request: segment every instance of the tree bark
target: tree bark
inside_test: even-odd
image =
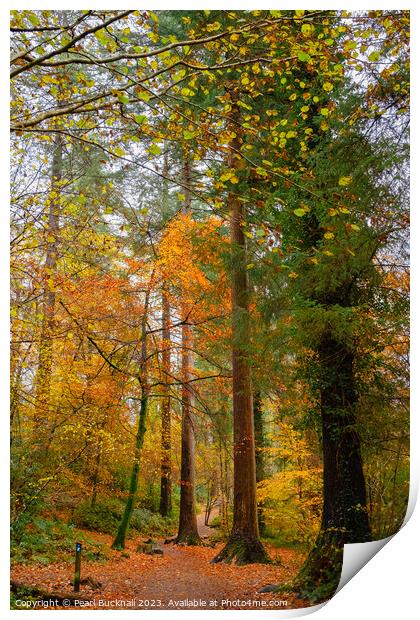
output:
[[[140,407],[136,437],[134,459],[130,478],[129,491],[125,508],[112,548],[118,550],[123,550],[125,547],[125,543],[136,498],[138,485],[138,480],[140,468],[141,455],[146,429],[146,421],[148,409],[148,400],[150,389],[147,376],[147,320],[151,288],[153,279],[152,274],[146,294],[144,310],[141,327],[141,354],[139,380],[141,391]]]
[[[264,425],[263,418],[261,393],[258,390],[254,392],[253,404],[254,420],[255,448],[256,472],[256,482],[258,483],[265,479],[264,456],[263,450],[264,448]],[[264,534],[266,529],[264,517],[263,502],[257,502],[257,514],[259,531],[260,535]]]
[[[171,368],[170,355],[170,310],[169,299],[163,286],[162,293],[162,339],[163,343],[162,356],[162,369],[164,376],[164,382],[162,398],[161,437],[161,469],[160,502],[159,511],[162,516],[166,517],[170,515],[172,511],[171,488],[171,404],[170,389],[167,383]]]
[[[130,478],[129,491],[125,508],[112,548],[118,550],[123,550],[125,547],[125,543],[129,528],[131,518],[137,493],[141,455],[146,429],[146,422],[148,403],[148,390],[144,388],[140,403],[140,409],[138,421],[138,425],[136,437],[134,461]]]
[[[192,355],[193,341],[193,334],[191,325],[184,323],[182,327],[182,369],[181,373],[182,387],[182,419],[181,442],[181,455],[180,508],[178,534],[176,539],[176,543],[200,544],[201,540],[198,533],[195,503],[195,465],[194,461],[195,445],[192,404],[192,389],[189,383],[192,377],[193,359]],[[191,206],[191,195],[189,190],[191,183],[191,167],[189,156],[184,154],[183,179],[185,189],[184,213],[189,213]],[[189,314],[190,308],[183,302],[181,306],[182,319],[186,321]]]
[[[250,366],[248,355],[250,341],[249,290],[246,262],[246,240],[243,229],[245,214],[243,203],[232,190],[227,197],[231,213],[232,274],[231,289],[232,313],[232,336],[233,340],[232,353],[234,456],[234,490],[233,527],[227,544],[212,562],[234,561],[238,564],[267,561],[267,555],[259,539],[256,498],[256,474],[253,411]],[[232,92],[232,128],[236,133],[229,156],[228,165],[240,177],[239,164],[240,160],[235,153],[241,148],[240,127],[240,112],[237,103],[237,95]]]
[[[168,283],[164,280],[162,286],[162,293],[161,297],[162,307],[162,369],[163,377],[161,427],[161,466],[160,499],[159,511],[162,516],[166,517],[170,515],[172,511],[171,449],[171,404],[170,389],[168,385],[171,369],[171,359],[170,306],[168,292]],[[166,151],[164,158],[163,173],[164,177],[162,187],[162,215],[164,219],[168,213],[168,200],[169,196],[168,183],[167,179],[169,171],[168,155]]]
[[[371,533],[368,515],[365,480],[363,470],[359,436],[357,430],[354,410],[357,400],[353,367],[354,353],[348,346],[334,338],[331,334],[326,334],[318,347],[321,381],[320,400],[322,428],[323,468],[323,510],[321,528],[314,547],[310,553],[295,582],[304,596],[316,600],[326,599],[334,594],[340,579],[344,544],[371,541]]]

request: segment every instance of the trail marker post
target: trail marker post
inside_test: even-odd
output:
[[[80,585],[81,563],[81,553],[82,547],[81,543],[76,543],[75,566],[74,588],[74,592],[79,592],[80,590]]]

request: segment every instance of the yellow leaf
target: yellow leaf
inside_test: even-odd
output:
[[[339,179],[338,184],[341,186],[347,186],[351,184],[352,180],[352,176],[344,176]]]
[[[231,171],[227,171],[220,176],[220,180],[223,182],[231,179],[231,177],[235,174]]]

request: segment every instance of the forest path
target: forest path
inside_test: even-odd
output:
[[[234,609],[284,609],[305,606],[303,602],[295,598],[293,594],[258,593],[264,585],[289,581],[297,572],[304,558],[300,553],[290,549],[267,547],[271,558],[281,560],[281,564],[264,565],[256,564],[241,566],[210,563],[222,546],[221,542],[213,547],[205,546],[193,547],[159,543],[164,555],[148,555],[136,552],[140,539],[132,539],[128,542],[125,555],[115,551],[110,551],[110,559],[105,563],[82,561],[82,579],[89,578],[100,583],[100,587],[95,590],[88,584],[82,584],[80,596],[91,600],[82,607],[88,609]],[[50,593],[72,594],[73,564],[63,562],[45,566],[35,565],[29,566],[19,565],[12,567],[12,579],[25,584],[38,587]],[[110,536],[88,532],[89,536],[109,546],[112,541]]]
[[[205,524],[205,514],[204,512],[197,515],[197,526],[200,537],[207,536],[209,537],[215,533],[215,529]],[[217,509],[213,508],[210,513],[209,522],[210,524],[217,513]]]

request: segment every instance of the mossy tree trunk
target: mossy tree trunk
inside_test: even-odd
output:
[[[138,378],[141,392],[140,403],[140,407],[134,453],[134,459],[130,479],[128,495],[125,507],[112,548],[118,550],[123,550],[125,547],[125,543],[129,528],[132,514],[136,500],[140,467],[142,449],[146,430],[146,423],[148,408],[148,402],[150,387],[148,384],[147,369],[147,321],[149,306],[149,301],[153,278],[153,273],[146,291],[144,309],[141,324],[141,346],[140,369]]]
[[[354,375],[354,353],[348,346],[334,338],[331,334],[326,334],[320,343],[318,350],[321,382],[320,397],[322,427],[323,473],[323,512],[320,532],[314,546],[294,583],[303,595],[314,600],[321,600],[332,596],[338,585],[341,575],[343,550],[344,544],[371,541],[371,533],[368,516],[365,480],[363,470],[359,436],[356,428],[355,407],[357,400]]]
[[[256,390],[253,397],[254,430],[255,438],[255,449],[256,471],[256,480],[257,484],[265,479],[265,475],[264,448],[265,444],[264,431],[264,423],[262,407],[262,400],[260,391]],[[259,531],[260,535],[265,535],[266,526],[264,516],[263,502],[257,502],[257,514]]]
[[[130,522],[137,494],[141,455],[146,428],[146,422],[148,402],[148,396],[147,391],[143,390],[143,394],[140,401],[140,408],[136,438],[135,449],[135,455],[130,478],[129,491],[123,515],[119,525],[118,529],[112,548],[118,550],[124,550],[126,539],[128,533]]]

